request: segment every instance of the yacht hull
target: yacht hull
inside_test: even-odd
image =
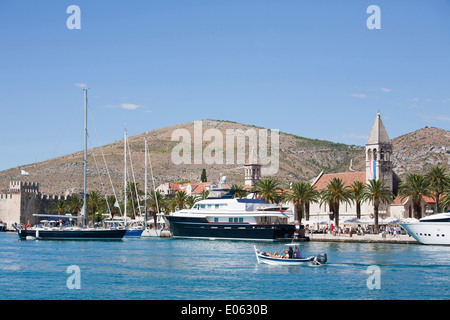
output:
[[[20,239],[24,240],[28,238],[34,238],[40,240],[121,240],[125,234],[127,230],[94,229],[92,230],[41,230],[31,229],[27,230],[21,229],[23,230],[17,230]]]
[[[125,237],[141,237],[142,234],[144,230],[142,229],[130,229],[125,233]]]
[[[450,222],[435,222],[437,223],[429,222],[420,222],[416,223],[400,224],[409,234],[419,242],[426,245],[450,245]]]
[[[285,224],[257,224],[235,223],[209,223],[207,219],[203,218],[186,218],[169,216],[165,218],[168,220],[171,233],[174,238],[187,238],[210,239],[237,240],[277,241],[287,240],[291,240],[296,230],[295,225]]]

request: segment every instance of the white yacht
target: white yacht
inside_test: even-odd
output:
[[[198,202],[190,209],[184,209],[173,213],[167,216],[164,216],[174,238],[191,238],[214,239],[243,240],[263,240],[272,241],[293,239],[292,238],[296,230],[295,225],[288,223],[288,215],[280,205],[272,205],[260,199],[236,198],[234,196],[237,190],[231,189],[217,189],[210,191],[208,198]]]
[[[418,222],[412,223],[405,223],[401,225],[407,232],[419,242],[423,244],[432,245],[450,245],[450,211],[446,211],[448,212],[435,214],[421,218]]]

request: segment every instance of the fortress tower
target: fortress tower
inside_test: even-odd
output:
[[[7,223],[8,229],[12,229],[12,225],[15,223],[27,223],[29,219],[30,223],[34,223],[34,218],[33,214],[37,212],[40,202],[39,183],[33,182],[27,182],[11,181],[9,187],[9,193],[4,194],[0,194],[0,218],[3,222]]]

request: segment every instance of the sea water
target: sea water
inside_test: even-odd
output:
[[[261,300],[348,299],[352,300],[369,299],[407,300],[412,299],[450,299],[450,247],[403,244],[307,242],[301,244],[303,256],[316,255],[323,252],[328,255],[328,263],[322,266],[276,266],[257,263],[253,246],[271,252],[283,249],[283,243],[206,240],[191,240],[160,238],[125,239],[121,241],[29,241],[19,240],[16,233],[0,233],[0,299],[6,300],[17,299],[33,300],[38,299],[61,299],[68,300],[102,299],[215,300]],[[78,287],[71,285],[75,275]]]

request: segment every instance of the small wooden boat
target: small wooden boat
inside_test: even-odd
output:
[[[283,256],[276,256],[260,251],[254,246],[255,253],[258,263],[264,263],[274,265],[324,265],[327,261],[327,256],[324,252],[316,256],[304,257],[290,257],[282,255]],[[299,246],[296,244],[287,244],[287,246],[294,246],[292,247]]]

